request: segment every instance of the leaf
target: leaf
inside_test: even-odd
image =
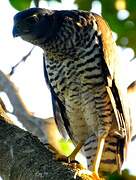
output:
[[[130,174],[129,170],[125,169],[122,171],[122,175],[121,175],[116,172],[112,174],[108,177],[108,180],[136,180],[136,176],[134,176]]]
[[[135,12],[136,8],[136,1],[128,0],[126,0],[127,8],[130,12]]]
[[[75,2],[78,6],[79,9],[84,10],[90,10],[91,9],[92,1],[93,0],[75,0]]]
[[[47,1],[56,1],[61,3],[63,1],[61,0],[44,0]]]
[[[19,0],[21,1],[17,0],[9,0],[10,4],[17,10],[21,11],[26,9],[29,8],[32,0]]]
[[[73,145],[71,141],[72,140],[65,141],[67,140],[62,139],[59,141],[60,147],[63,153],[67,156],[73,151]]]
[[[102,6],[102,14],[104,18],[108,23],[112,30],[118,34],[117,44],[124,47],[131,47],[136,53],[136,49],[135,36],[135,32],[136,18],[136,12],[132,7],[132,6],[136,6],[136,1],[135,1],[131,4],[130,5],[130,0],[126,0],[127,6],[127,10],[129,10],[130,15],[127,19],[123,20],[118,19],[117,14],[118,12],[116,8],[115,7],[115,1],[113,0],[109,1],[105,1],[101,0]]]

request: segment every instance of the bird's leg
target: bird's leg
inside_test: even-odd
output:
[[[68,157],[68,162],[70,162],[74,160],[75,160],[75,158],[77,154],[80,150],[84,143],[81,142],[80,144],[79,142],[73,151]]]
[[[62,160],[67,162],[68,161],[66,156],[61,153],[61,151],[52,145],[48,143],[45,144],[45,145],[48,149],[50,151],[54,154],[55,158],[55,160]]]
[[[59,160],[65,161],[69,163],[76,160],[75,159],[75,158],[77,154],[80,150],[83,145],[83,143],[78,143],[74,150],[73,151],[68,157],[59,153],[56,154],[56,159]]]
[[[49,144],[48,147],[52,152],[53,150],[54,155],[55,153],[55,158],[56,160],[65,161],[69,163],[72,161],[74,161],[77,154],[80,150],[84,143],[78,143],[74,150],[73,151],[68,157],[64,155],[58,150],[56,148]]]
[[[47,148],[52,152],[56,154],[60,154],[59,150],[54,147],[53,145],[49,144],[47,144]]]
[[[60,152],[60,151],[50,144],[48,144],[48,149],[55,154],[55,160],[65,161],[68,162],[68,158]]]
[[[106,137],[104,136],[100,136],[98,139],[98,144],[96,154],[93,165],[93,169],[92,169],[95,174],[98,175],[98,170],[100,165],[100,161],[101,159],[104,146],[105,140]]]

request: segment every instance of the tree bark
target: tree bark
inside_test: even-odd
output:
[[[59,180],[60,179],[73,179],[74,174],[71,170],[66,170],[66,167],[64,166],[60,163],[56,161],[53,161],[53,156],[43,145],[37,138],[32,136],[31,134],[16,127],[12,125],[7,124],[3,121],[1,119],[0,124],[0,173],[2,177],[6,180],[15,180],[20,179],[25,180],[29,180],[40,179],[38,180],[47,179],[53,179],[55,178]]]
[[[54,155],[40,142],[38,138],[34,136],[27,131],[25,131],[10,123],[11,124],[8,123],[7,116],[4,112],[2,108],[2,106],[0,106],[0,176],[5,180],[46,180],[71,180],[78,179],[76,180],[82,179],[87,180],[92,179],[92,178],[86,175],[81,175],[81,178],[78,174],[79,170],[71,168],[67,163],[64,163],[54,160]]]
[[[40,179],[38,180],[47,179],[73,179],[74,173],[68,169],[60,163],[56,161],[53,161],[53,156],[43,145],[37,138],[32,136],[31,134],[16,127],[12,125],[10,125],[1,120],[0,121],[0,172],[1,176],[6,180],[15,180],[20,179],[25,180],[29,180]]]

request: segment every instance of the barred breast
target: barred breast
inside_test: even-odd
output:
[[[97,36],[96,31],[92,29],[92,34],[85,37],[89,39],[84,43],[84,47],[79,49],[78,46],[78,40],[77,42],[77,46],[75,46],[76,50],[73,58],[61,56],[61,60],[56,59],[51,59],[47,61],[47,69],[49,77],[50,82],[55,92],[65,106],[66,108],[67,115],[69,119],[74,138],[76,142],[83,142],[93,133],[103,133],[103,130],[108,131],[110,127],[111,121],[111,109],[112,109],[105,85],[105,81],[102,72],[101,61],[102,63],[102,55],[99,46],[99,40]]]

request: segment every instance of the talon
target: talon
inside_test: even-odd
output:
[[[86,175],[90,177],[92,178],[90,179],[97,180],[102,180],[98,175],[91,171],[86,169],[84,169],[80,170],[77,174],[79,175],[77,176],[84,177],[82,176]]]
[[[53,153],[55,154],[59,154],[59,152],[55,147],[50,144],[47,144],[47,148]]]
[[[75,161],[75,158],[77,154],[80,150],[83,145],[83,143],[79,143],[74,150],[68,157],[68,161],[71,162],[71,161]]]
[[[67,163],[74,168],[79,169],[84,169],[84,168],[79,162],[75,160],[75,157],[81,148],[83,144],[84,143],[79,143],[74,150],[68,157],[62,154],[54,147],[50,144],[48,144],[48,149],[52,151],[55,155],[55,160],[62,161]]]
[[[67,157],[59,152],[55,147],[50,144],[48,144],[48,149],[53,153],[54,153],[55,158],[53,159],[60,161],[68,162],[68,157]]]
[[[90,170],[84,169],[82,170],[80,170],[78,174],[79,176],[86,175],[93,176],[93,174]]]
[[[71,160],[70,163],[73,163],[80,164],[77,160]]]
[[[92,178],[90,179],[97,180],[103,180],[98,176],[99,175],[89,170],[85,169],[82,169],[84,170],[80,170],[77,174],[79,175],[77,176],[83,177],[81,176],[88,175],[90,177]]]
[[[58,152],[55,156],[55,160],[66,162],[68,162],[68,157],[66,157],[66,156],[59,153]]]
[[[102,180],[99,176],[98,174],[94,173],[93,172],[92,176],[94,180]]]

